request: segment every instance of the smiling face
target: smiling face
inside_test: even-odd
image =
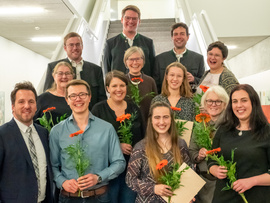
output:
[[[65,50],[67,54],[70,59],[75,61],[78,62],[83,58],[81,58],[82,52],[83,47],[81,39],[78,37],[72,37],[68,39],[67,38],[66,44],[64,46],[64,50]]]
[[[155,107],[157,108],[153,109],[152,118],[152,125],[155,131],[160,135],[164,135],[168,134],[168,130],[170,129],[171,124],[171,120],[170,109],[169,111],[168,107]]]
[[[212,92],[208,93],[205,103],[206,103],[205,106],[207,112],[210,116],[213,121],[217,120],[219,115],[224,111],[225,107],[225,103],[220,99],[216,93]],[[220,105],[216,105],[219,104],[220,103]],[[221,101],[221,103],[219,102]],[[212,105],[211,103],[212,101]]]
[[[69,86],[67,90],[66,89],[68,97],[69,98],[66,98],[67,103],[70,107],[73,113],[76,114],[82,114],[88,112],[89,110],[88,111],[89,104],[91,100],[91,95],[87,95],[86,98],[83,99],[78,96],[76,98],[73,102],[73,100],[71,100],[69,96],[74,95],[78,95],[81,93],[88,93],[87,89],[85,85],[75,85],[73,86]]]
[[[106,87],[108,92],[110,93],[110,98],[115,102],[119,102],[123,101],[126,95],[127,88],[126,83],[118,78],[114,77],[111,81],[109,85],[109,86]]]
[[[16,103],[12,104],[12,111],[15,118],[24,124],[28,126],[32,123],[33,118],[37,109],[35,96],[33,92],[30,90],[17,90],[15,102]]]
[[[219,48],[215,47],[210,51],[208,51],[207,56],[207,62],[210,68],[210,72],[211,70],[216,71],[222,68],[223,66],[223,60],[224,62],[225,58],[223,58],[222,52]]]
[[[137,31],[138,26],[140,23],[139,14],[132,10],[128,10],[124,13],[126,14],[121,18],[121,22],[123,25],[123,32],[124,34],[129,33],[136,33]]]
[[[62,66],[59,66],[56,72],[53,77],[55,82],[57,86],[57,88],[66,88],[67,83],[74,78],[73,77],[73,76],[70,69],[68,69],[70,68],[64,65],[60,65]],[[68,75],[65,74],[68,73]]]
[[[240,123],[243,122],[249,121],[251,113],[252,113],[252,106],[250,98],[248,94],[245,90],[240,90],[234,92],[231,97],[232,103],[232,109],[236,117],[239,119]]]
[[[189,38],[189,37],[186,32],[186,29],[182,27],[179,27],[173,30],[173,34],[172,38],[174,45],[176,49],[184,49]]]
[[[182,84],[184,77],[184,73],[182,69],[178,67],[172,66],[174,67],[170,67],[166,80],[167,80],[169,92],[171,90],[179,90],[179,89]]]
[[[126,62],[127,66],[129,70],[129,73],[135,76],[137,76],[141,74],[141,69],[143,68],[144,64],[143,58],[142,57],[140,53],[138,52],[136,52],[134,53],[128,57],[127,61]]]

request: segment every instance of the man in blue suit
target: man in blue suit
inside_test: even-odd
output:
[[[12,111],[14,118],[10,121],[0,127],[0,203],[50,203],[54,202],[53,197],[53,192],[52,171],[49,157],[48,132],[45,128],[39,126],[33,123],[33,118],[37,109],[36,104],[37,95],[34,86],[29,82],[16,83],[14,90],[11,93]]]
[[[49,63],[48,65],[45,82],[44,87],[44,91],[50,88],[53,82],[54,82],[52,74],[53,70],[57,63],[64,61],[69,63],[72,65],[75,75],[74,79],[81,79],[87,82],[90,86],[92,94],[92,98],[91,102],[89,106],[90,111],[94,105],[99,102],[103,100],[107,99],[104,86],[103,73],[101,67],[97,65],[87,61],[83,60],[82,56],[83,44],[81,36],[75,32],[69,32],[64,38],[64,49],[67,54],[67,58],[62,59]]]

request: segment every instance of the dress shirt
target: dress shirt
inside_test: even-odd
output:
[[[72,60],[69,58],[68,58],[71,64],[72,64],[72,68],[73,66],[76,70],[76,74],[75,72],[76,76],[76,79],[81,79],[80,73],[82,70],[83,64],[83,60],[82,58],[80,62],[78,62],[78,63],[73,60]]]
[[[95,189],[108,184],[108,181],[115,178],[124,171],[126,163],[121,150],[119,140],[113,126],[109,123],[94,116],[89,112],[89,117],[88,124],[85,129],[83,134],[81,134],[72,138],[69,135],[80,130],[76,123],[76,122],[72,115],[62,122],[53,127],[50,133],[50,148],[52,167],[54,175],[54,179],[58,188],[61,188],[64,181],[72,179],[77,180],[79,177],[74,165],[74,164],[67,153],[64,149],[70,145],[75,143],[79,140],[86,153],[86,157],[88,157],[90,161],[90,165],[84,174],[98,174],[102,179],[101,183],[91,187],[88,189]],[[61,171],[58,169],[61,165]]]
[[[28,134],[26,131],[28,127],[31,127],[32,129],[32,135],[34,143],[36,150],[38,162],[40,178],[40,187],[41,193],[39,197],[38,198],[38,202],[40,202],[44,200],[45,199],[46,187],[46,174],[47,164],[46,157],[43,145],[37,132],[33,124],[33,122],[30,126],[26,126],[26,125],[22,123],[14,117],[14,119],[18,126],[22,135],[26,145],[29,152],[30,154],[30,150],[28,140]]]
[[[136,35],[137,35],[137,31],[136,33],[132,39],[129,38],[122,32],[123,35],[128,41],[129,46],[132,47],[133,45],[133,41]]]
[[[173,49],[173,53],[174,52],[178,62],[180,62],[180,60],[184,55],[186,53],[187,49],[185,49],[185,51],[180,54],[176,53],[175,49]]]

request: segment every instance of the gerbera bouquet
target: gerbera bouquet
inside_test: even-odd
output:
[[[209,158],[215,161],[220,166],[225,166],[228,171],[227,172],[227,179],[229,180],[229,184],[227,181],[226,186],[221,190],[224,191],[232,189],[233,189],[233,183],[237,180],[236,175],[237,177],[236,170],[236,162],[234,162],[234,153],[235,149],[234,148],[231,152],[231,160],[224,160],[224,158],[222,154],[219,158],[218,155],[214,153],[216,153],[221,151],[221,148],[216,148],[218,149],[211,150],[207,152],[207,158]],[[245,193],[239,193],[239,194],[245,203],[249,203],[248,202],[244,194]]]
[[[84,175],[86,170],[90,165],[90,161],[88,157],[86,156],[85,151],[86,146],[83,147],[82,144],[79,139],[78,140],[76,143],[77,144],[72,144],[67,147],[64,149],[68,154],[70,158],[73,162],[74,164],[79,177],[83,176]],[[79,135],[79,134],[83,134],[84,131],[80,130],[76,132],[69,135],[72,138]],[[80,197],[80,189],[79,192],[78,196]]]
[[[196,115],[195,119],[197,121],[195,122],[194,123],[193,134],[195,142],[200,148],[204,148],[208,150],[210,150],[212,147],[212,141],[213,137],[212,134],[215,130],[215,127],[208,122],[211,120],[211,119],[209,115],[204,113],[203,113]]]
[[[37,119],[42,126],[44,127],[50,132],[52,127],[55,125],[53,122],[51,111],[57,109],[54,107],[50,107],[44,110],[43,111],[43,116],[41,118],[37,118]],[[62,115],[59,119],[59,117],[56,118],[57,123],[56,124],[66,119],[66,114]],[[46,113],[50,114],[49,115],[49,120],[47,117]]]
[[[132,143],[132,139],[133,135],[131,131],[131,129],[133,125],[133,121],[134,121],[136,116],[136,112],[132,114],[124,114],[118,117],[117,117],[116,121],[119,121],[120,123],[120,125],[117,132],[119,133],[120,144],[121,143],[126,143],[131,145]]]
[[[163,174],[159,179],[161,183],[169,186],[173,189],[170,190],[173,192],[181,186],[184,186],[182,185],[181,184],[181,176],[188,168],[189,170],[189,166],[180,171],[178,171],[180,167],[180,165],[179,163],[175,163],[171,165],[168,169],[168,171],[164,168],[168,163],[169,162],[165,159],[161,161],[156,165],[156,169],[161,171],[160,172]],[[169,197],[168,200],[169,203],[171,202],[171,197]]]
[[[189,129],[184,126],[187,122],[188,121],[180,121],[175,118],[175,120],[177,131],[179,136],[182,137],[184,132],[187,130]],[[171,106],[171,109],[174,111],[181,111],[181,108]]]

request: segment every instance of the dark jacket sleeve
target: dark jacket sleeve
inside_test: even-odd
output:
[[[111,50],[109,44],[109,42],[107,41],[105,46],[103,58],[103,63],[104,73],[105,75],[109,72],[111,71],[111,63],[112,59]]]
[[[52,76],[52,71],[54,67],[54,64],[56,63],[49,63],[47,69],[45,81],[43,90],[44,92],[48,89],[50,88],[54,81],[53,77]]]
[[[202,55],[199,63],[199,67],[197,76],[194,76],[194,83],[197,84],[198,84],[205,71],[204,59]]]

